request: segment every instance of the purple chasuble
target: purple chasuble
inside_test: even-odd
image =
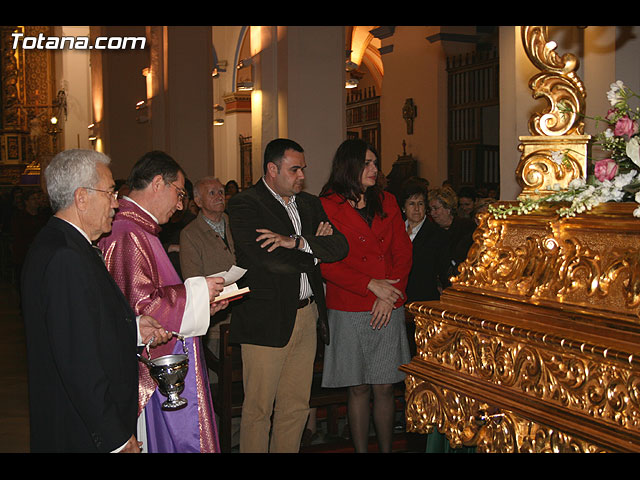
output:
[[[186,288],[171,263],[158,237],[159,225],[145,212],[134,203],[126,199],[121,199],[119,209],[115,217],[110,235],[101,239],[99,245],[103,252],[107,268],[122,290],[137,315],[148,315],[154,317],[166,330],[179,332],[186,303]],[[147,427],[147,450],[152,453],[220,452],[218,435],[210,392],[208,376],[200,336],[184,339],[188,350],[189,366],[182,397],[187,399],[188,405],[180,410],[166,411],[161,409],[161,404],[167,399],[158,390],[145,365],[139,364],[139,413],[144,407]],[[183,343],[174,338],[169,343],[151,349],[151,359],[173,353],[182,353]]]

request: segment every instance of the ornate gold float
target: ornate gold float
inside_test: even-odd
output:
[[[478,452],[640,452],[640,220],[633,217],[634,203],[607,203],[577,217],[559,218],[556,205],[549,204],[529,214],[498,219],[485,213],[474,235],[474,243],[460,272],[438,302],[413,302],[406,309],[415,316],[417,355],[401,369],[407,373],[406,412],[408,432],[430,433],[436,429],[446,435],[452,446],[476,446]],[[563,90],[562,97],[571,99],[577,111],[583,111],[584,90],[574,72],[577,67],[574,57],[560,59],[548,50],[545,27],[522,27],[523,44],[534,64],[554,67],[533,78],[531,85],[546,85],[543,89],[552,106],[544,115],[534,115],[532,137],[521,137],[523,154],[517,173],[525,197],[543,195],[546,185],[586,175],[586,150],[588,143],[578,116],[568,121],[557,112],[555,90]],[[560,166],[551,160],[549,152],[569,142],[572,150],[585,152]]]

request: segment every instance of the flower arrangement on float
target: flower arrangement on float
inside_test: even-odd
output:
[[[593,166],[593,175],[585,179],[573,179],[566,190],[561,190],[559,184],[552,187],[556,192],[541,198],[524,200],[517,204],[507,206],[501,205],[489,206],[489,212],[499,219],[512,214],[525,214],[537,209],[545,202],[570,202],[569,206],[560,208],[557,212],[560,217],[569,217],[587,211],[600,204],[608,202],[633,201],[640,204],[640,108],[631,108],[630,101],[634,98],[640,98],[621,81],[617,81],[610,86],[607,96],[611,106],[605,117],[593,117],[597,124],[603,121],[608,127],[596,136],[595,143],[601,146],[603,150],[609,153],[609,157],[595,162]],[[557,151],[552,156],[552,160],[559,164],[566,162],[566,151]],[[640,218],[640,205],[633,212],[634,216]],[[561,106],[567,112],[571,112],[571,107]]]

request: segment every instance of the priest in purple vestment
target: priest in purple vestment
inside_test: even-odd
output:
[[[178,410],[166,411],[160,407],[166,398],[160,393],[147,368],[140,368],[138,437],[148,448],[148,452],[166,453],[219,452],[218,436],[201,339],[208,329],[210,316],[228,305],[227,301],[211,303],[223,287],[221,278],[209,277],[193,277],[183,283],[171,263],[158,237],[161,228],[182,205],[182,199],[186,193],[184,189],[185,176],[180,166],[167,153],[154,151],[146,154],[135,164],[128,180],[130,194],[119,201],[119,209],[114,220],[111,234],[99,241],[108,269],[124,293],[136,313],[154,316],[168,331],[177,332],[184,336],[189,358],[189,366],[182,397],[188,400],[187,406]],[[175,353],[182,353],[183,343],[174,337],[170,342],[153,350],[152,358]]]

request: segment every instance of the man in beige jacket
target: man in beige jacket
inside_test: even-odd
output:
[[[224,186],[218,179],[211,177],[205,177],[194,183],[194,200],[200,209],[198,216],[183,229],[180,236],[180,267],[184,279],[196,276],[206,276],[229,270],[235,263],[235,250],[229,226],[229,220],[225,211],[225,195]],[[215,315],[211,320],[211,326],[207,335],[207,343],[212,351],[217,354],[220,324],[230,322],[230,308]]]

